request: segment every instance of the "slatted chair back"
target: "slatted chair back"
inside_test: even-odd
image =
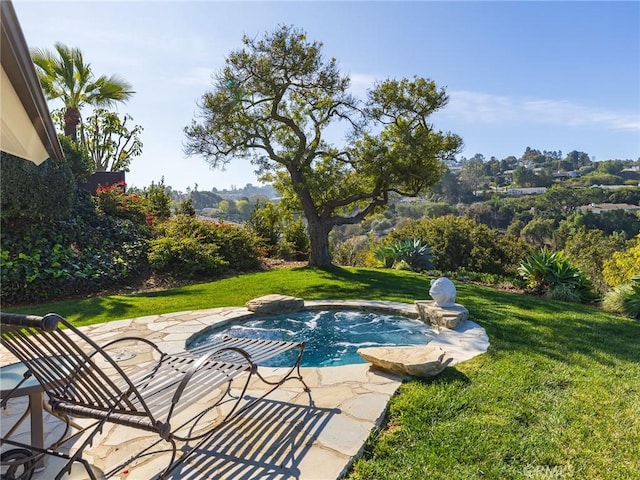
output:
[[[22,362],[28,366],[30,372],[42,383],[52,404],[59,402],[70,403],[83,407],[114,413],[123,413],[150,417],[153,424],[153,417],[139,393],[127,375],[108,354],[93,341],[63,318],[56,314],[48,314],[43,317],[19,314],[0,313],[1,331],[1,343]]]

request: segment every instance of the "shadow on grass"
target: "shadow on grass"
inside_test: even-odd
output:
[[[241,275],[220,280],[159,291],[68,300],[46,304],[9,308],[5,311],[39,315],[54,312],[66,317],[78,325],[133,317],[155,313],[164,313],[225,306],[241,305],[252,298],[270,293],[276,293],[301,297],[305,299],[366,299],[377,300],[384,299],[411,303],[415,298],[428,298],[429,283],[426,277],[408,272],[395,272],[390,276],[389,271],[370,269],[350,269],[340,268],[322,269],[302,267],[283,271],[274,270]]]
[[[427,384],[438,383],[446,383],[457,382],[463,385],[467,385],[471,383],[471,381],[468,376],[454,367],[446,367],[440,374],[435,377],[428,379],[421,380],[422,382]]]

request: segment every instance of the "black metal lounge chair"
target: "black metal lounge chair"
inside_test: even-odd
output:
[[[56,313],[42,317],[18,314],[0,313],[1,343],[28,367],[29,372],[43,385],[52,412],[66,420],[69,429],[69,416],[96,419],[90,425],[41,452],[69,459],[55,479],[70,471],[74,462],[82,463],[90,477],[95,480],[95,476],[82,453],[107,422],[155,433],[171,444],[171,460],[160,475],[162,479],[209,437],[214,430],[270,393],[289,379],[298,379],[309,390],[301,376],[299,367],[305,343],[248,339],[228,337],[207,347],[175,354],[164,353],[149,339],[133,337],[120,338],[100,346]],[[135,364],[136,372],[129,373],[108,350],[118,342],[144,342],[153,353],[153,360]],[[258,363],[292,349],[298,349],[296,362],[274,382],[262,376],[258,370]],[[178,426],[172,423],[188,407],[215,391],[220,391],[216,400],[187,419],[181,418]],[[268,391],[258,398],[244,398],[253,374],[269,385]],[[85,433],[74,455],[62,454],[57,448],[62,444]],[[224,411],[221,420],[200,426],[203,415],[221,405]],[[177,442],[199,441],[196,445],[190,445],[185,454],[176,460]],[[240,395],[232,392],[232,381],[238,378]],[[33,447],[2,438],[2,442],[25,448]]]

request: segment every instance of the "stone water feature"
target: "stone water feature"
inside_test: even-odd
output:
[[[433,300],[429,301],[418,300],[415,303],[422,321],[431,325],[437,328],[443,328],[454,329],[459,325],[468,320],[469,314],[468,310],[462,305],[455,303],[456,297],[456,291],[455,286],[451,280],[445,277],[441,277],[431,281],[431,287],[429,293]]]
[[[420,320],[433,326],[439,333],[435,340],[423,347],[378,347],[362,348],[357,351],[361,357],[376,367],[397,374],[422,378],[435,376],[442,372],[446,367],[485,352],[489,344],[486,334],[480,326],[468,320],[469,312],[464,306],[456,303],[456,290],[452,281],[445,276],[431,281],[429,294],[434,300],[419,300],[414,302]],[[456,341],[457,331],[475,332],[478,336],[468,348],[463,342]]]

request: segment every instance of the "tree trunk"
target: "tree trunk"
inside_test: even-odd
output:
[[[310,239],[310,254],[309,265],[315,267],[319,267],[323,268],[332,266],[329,244],[329,233],[331,229],[331,225],[321,220],[317,220],[309,223],[308,231]]]
[[[75,142],[77,142],[77,127],[80,121],[80,113],[78,108],[72,107],[68,107],[65,111],[63,116],[64,122],[64,134],[69,137]]]

